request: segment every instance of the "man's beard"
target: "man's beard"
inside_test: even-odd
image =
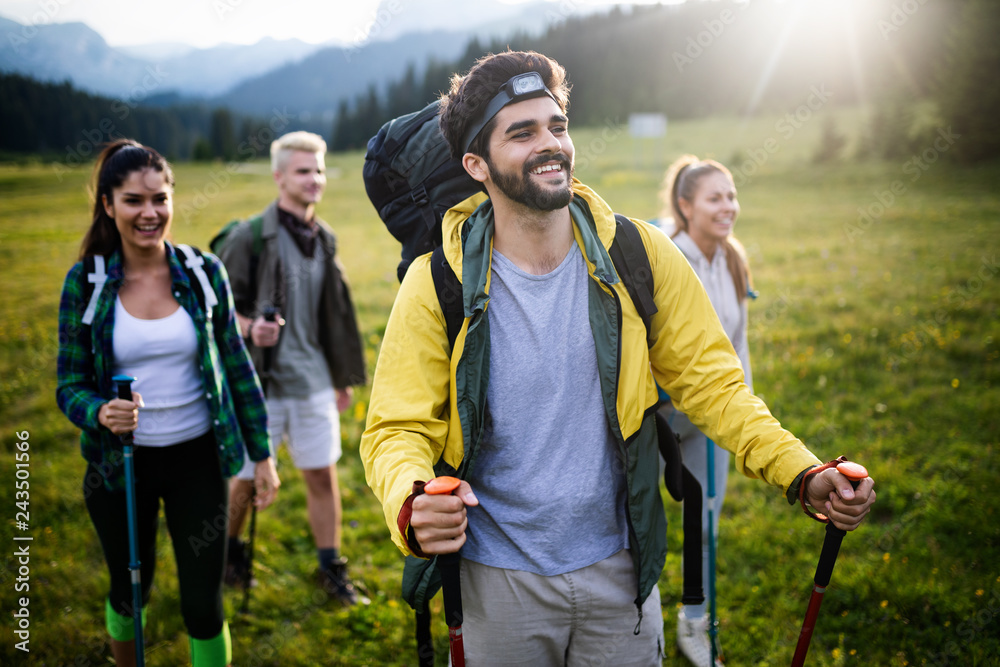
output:
[[[573,167],[568,157],[562,152],[534,160],[525,166],[521,174],[500,171],[488,157],[486,160],[493,182],[502,193],[512,200],[530,208],[542,211],[551,211],[566,207],[573,198],[571,179],[573,171]],[[567,177],[565,186],[557,190],[544,189],[531,178],[530,171],[540,165],[554,160],[558,161]]]

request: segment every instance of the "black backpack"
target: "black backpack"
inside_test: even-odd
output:
[[[466,171],[459,160],[454,158],[439,128],[438,117],[440,102],[436,100],[420,110],[389,121],[369,140],[363,171],[363,178],[367,194],[389,232],[402,244],[401,260],[397,267],[397,276],[400,281],[415,258],[433,250],[432,265],[435,285],[448,323],[449,339],[453,343],[463,316],[460,308],[455,312],[461,297],[461,287],[443,255],[441,229],[442,216],[452,207],[483,189]],[[649,320],[656,311],[652,297],[653,285],[648,259],[630,220],[616,214],[618,229],[630,232],[624,242],[617,233],[611,249],[612,258],[648,330]],[[640,290],[636,288],[632,273],[643,278]],[[217,247],[213,238],[212,249]]]
[[[367,193],[386,227],[402,245],[402,258],[396,270],[400,282],[415,257],[431,252],[431,268],[438,299],[445,317],[449,343],[453,346],[464,319],[461,284],[445,257],[441,243],[441,221],[447,210],[483,189],[480,184],[469,176],[458,159],[453,158],[438,125],[439,102],[433,102],[421,110],[387,122],[369,142],[363,173]],[[675,501],[684,500],[684,558],[694,564],[701,559],[701,486],[681,460],[679,441],[664,417],[657,410],[656,419],[659,449],[666,463],[664,475],[666,488]],[[616,213],[616,232],[609,254],[646,328],[648,338],[652,317],[657,311],[653,297],[654,283],[649,259],[635,224],[625,216]],[[428,560],[407,556],[404,574],[404,597],[417,613],[416,639],[421,666],[433,665],[433,646],[430,635],[429,601],[442,585],[436,557]],[[684,604],[699,604],[704,601],[701,567],[685,568],[682,600]]]
[[[441,245],[441,219],[447,210],[482,189],[479,183],[470,177],[459,160],[452,158],[447,144],[440,132],[438,121],[439,101],[434,101],[419,111],[389,121],[369,140],[363,171],[363,179],[368,196],[389,231],[402,245],[401,260],[396,271],[400,282],[410,263],[417,257]]]

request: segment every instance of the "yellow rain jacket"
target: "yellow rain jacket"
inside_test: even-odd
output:
[[[613,212],[593,191],[574,179],[574,199],[570,206],[576,238],[593,280],[590,291],[591,333],[595,340],[606,415],[625,463],[630,549],[639,579],[638,603],[644,600],[661,574],[666,552],[664,514],[659,490],[658,451],[653,415],[658,398],[657,382],[699,429],[734,454],[737,470],[786,490],[800,472],[820,462],[798,439],[782,428],[763,402],[749,392],[738,359],[701,284],[685,258],[665,234],[647,223],[636,222],[653,271],[655,307],[648,345],[646,330],[608,254],[617,227]],[[465,321],[451,350],[444,317],[434,285],[428,254],[414,261],[405,275],[388,321],[374,377],[367,426],[359,446],[369,484],[381,503],[393,540],[404,553],[412,553],[396,522],[415,481],[426,481],[441,473],[465,477],[482,438],[489,367],[489,298],[493,221],[492,207],[482,194],[451,208],[443,220],[443,252],[462,285]],[[539,474],[560,474],[554,469]]]

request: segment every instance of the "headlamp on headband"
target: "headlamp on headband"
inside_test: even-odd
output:
[[[503,84],[496,95],[487,104],[480,118],[467,129],[463,139],[463,153],[467,153],[471,144],[500,110],[509,104],[544,95],[549,97],[558,104],[558,101],[545,85],[541,75],[533,70],[522,74],[516,75]]]

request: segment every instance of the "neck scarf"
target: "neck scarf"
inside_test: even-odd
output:
[[[319,228],[315,222],[309,223],[289,212],[279,207],[278,210],[278,218],[279,222],[290,234],[296,245],[304,257],[311,258],[314,254]]]

